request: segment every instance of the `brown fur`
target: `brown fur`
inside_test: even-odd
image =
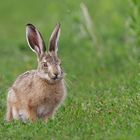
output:
[[[10,121],[14,119],[19,119],[23,121],[30,120],[34,121],[39,118],[40,118],[44,119],[47,123],[48,119],[48,118],[52,117],[55,112],[60,105],[63,101],[66,95],[66,91],[63,77],[64,77],[63,71],[61,69],[59,65],[60,61],[54,51],[47,54],[44,52],[45,48],[41,48],[44,45],[40,46],[38,46],[39,48],[43,54],[44,55],[40,54],[40,51],[34,50],[38,55],[39,59],[38,65],[38,69],[26,72],[18,77],[10,89],[8,93],[7,100],[7,110],[6,121]],[[36,30],[29,34],[33,35],[32,36],[37,33],[37,29],[32,27],[31,29],[35,29]],[[35,35],[35,42],[36,40],[39,45],[38,40],[42,38],[37,38],[37,35]],[[53,41],[58,40],[56,33],[54,38],[53,36]],[[45,63],[49,65],[46,69],[43,64]],[[54,76],[57,72],[58,77],[54,80]],[[32,41],[29,45],[33,45]],[[30,47],[34,48],[37,46],[32,46]],[[29,24],[29,26],[34,26],[30,24]],[[58,29],[57,27],[57,31],[58,33]],[[56,47],[58,46],[54,46],[54,48]]]

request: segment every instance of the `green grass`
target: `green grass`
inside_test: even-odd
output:
[[[5,140],[27,139],[41,140],[45,139],[50,140],[91,140],[95,139],[112,140],[138,140],[140,136],[140,68],[139,62],[140,58],[140,51],[139,47],[131,42],[130,27],[126,25],[129,20],[129,2],[126,0],[123,1],[119,0],[102,0],[84,1],[87,7],[93,24],[92,28],[92,32],[97,39],[96,43],[92,40],[90,35],[86,28],[87,26],[83,13],[80,7],[82,0],[70,1],[55,0],[51,1],[47,0],[33,1],[26,0],[22,1],[14,0],[10,1],[2,0],[0,6],[0,139]],[[37,67],[36,55],[28,48],[25,38],[25,27],[26,23],[30,22],[36,25],[44,36],[47,45],[49,37],[55,25],[59,20],[62,25],[62,31],[61,35],[59,53],[64,69],[67,74],[66,79],[67,83],[68,95],[63,106],[58,111],[54,119],[49,121],[47,124],[41,121],[34,123],[29,123],[25,124],[17,121],[10,123],[6,123],[4,119],[6,111],[6,97],[8,89],[18,75],[27,70],[33,69]]]

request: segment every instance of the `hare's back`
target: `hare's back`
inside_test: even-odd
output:
[[[36,74],[36,70],[30,70],[32,71],[27,71],[19,76],[18,77],[14,83],[13,85],[17,85],[16,86],[18,85],[22,85],[25,81],[26,83],[24,84],[28,83],[32,82],[32,81]]]
[[[30,92],[28,91],[32,89],[34,84],[36,80],[37,75],[36,77],[36,71],[34,70],[31,71],[28,71],[22,74],[17,78],[12,87],[14,90],[21,93],[22,92],[26,92],[24,91]]]

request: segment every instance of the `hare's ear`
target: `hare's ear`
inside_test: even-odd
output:
[[[50,53],[54,52],[56,55],[58,48],[58,43],[61,29],[60,28],[60,24],[58,23],[55,28],[51,35],[49,43],[49,51]]]
[[[36,54],[40,57],[43,53],[44,55],[44,53],[46,50],[45,44],[42,37],[40,33],[35,27],[35,26],[31,24],[27,24],[26,27],[26,38],[29,46],[32,50],[33,52],[38,53]]]

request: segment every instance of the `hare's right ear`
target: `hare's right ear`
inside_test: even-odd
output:
[[[29,46],[32,50],[33,52],[37,53],[38,57],[39,57],[45,53],[46,49],[45,44],[42,37],[40,33],[35,27],[35,26],[31,24],[27,24],[26,27],[26,38]]]
[[[58,47],[58,43],[60,35],[61,28],[60,27],[60,23],[58,23],[55,28],[51,35],[49,43],[49,51],[50,53],[54,53],[57,54]]]

